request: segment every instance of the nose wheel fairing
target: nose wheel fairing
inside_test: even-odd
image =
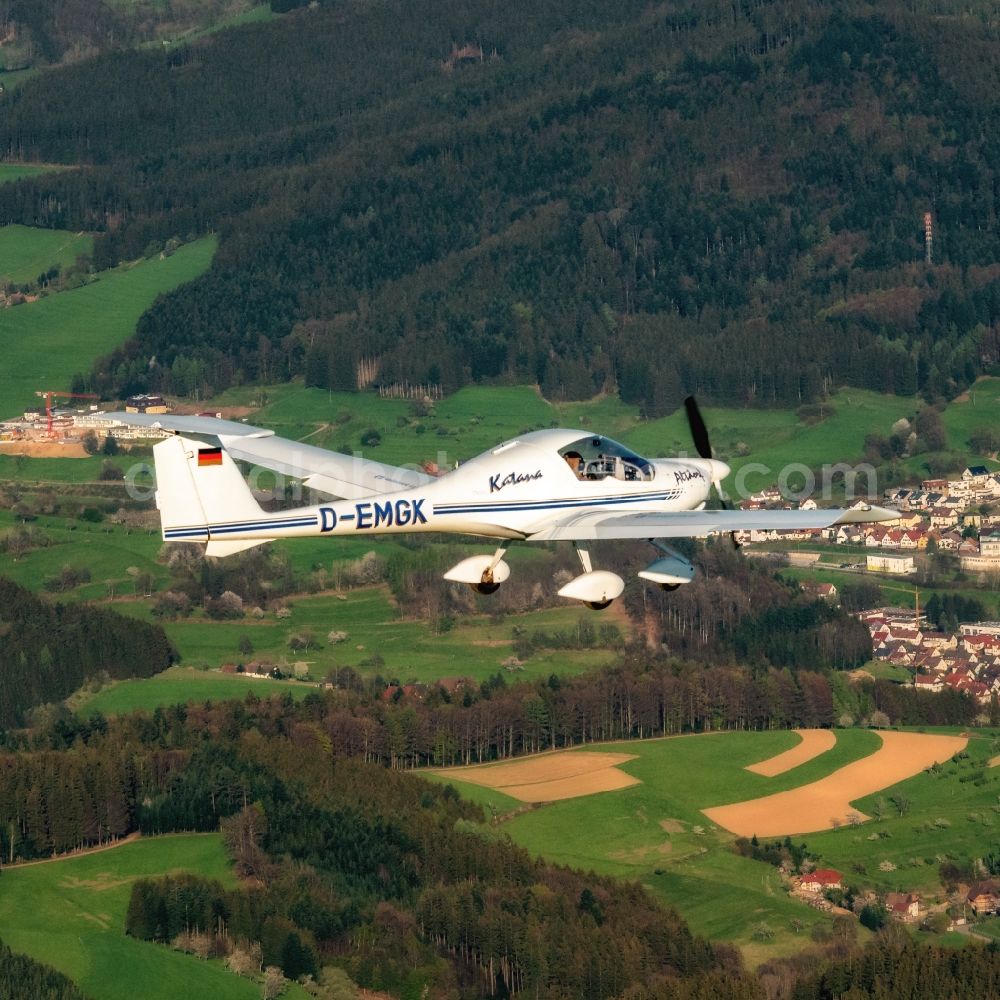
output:
[[[624,592],[624,581],[617,574],[600,570],[587,572],[573,579],[558,591],[559,596],[581,601],[596,609],[606,607]]]
[[[444,574],[444,579],[468,584],[479,593],[486,594],[495,593],[499,586],[510,577],[510,567],[502,558],[507,546],[501,546],[493,556],[483,555],[469,557],[457,564]]]
[[[637,574],[640,578],[656,584],[666,591],[672,591],[684,584],[691,582],[695,574],[695,569],[691,562],[671,547],[656,539],[650,539],[650,543],[663,555]]]
[[[624,590],[624,581],[616,574],[607,571],[593,570],[589,550],[576,542],[575,548],[585,573],[576,577],[558,591],[559,596],[581,601],[595,610],[606,608],[610,603],[621,595]]]

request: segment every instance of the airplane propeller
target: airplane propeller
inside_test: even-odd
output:
[[[711,475],[712,483],[723,510],[732,510],[733,506],[721,485],[721,480],[730,473],[729,467],[723,462],[713,459],[711,445],[707,427],[694,396],[689,396],[684,399],[684,406],[694,446],[699,456],[710,461],[712,470]],[[736,538],[735,533],[731,531],[730,536],[735,548],[739,549],[740,545]]]

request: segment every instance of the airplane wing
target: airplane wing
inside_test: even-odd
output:
[[[620,514],[594,513],[577,514],[548,524],[542,530],[528,535],[531,541],[705,537],[709,535],[737,531],[784,529],[818,529],[840,524],[877,522],[899,518],[899,512],[888,508],[868,506],[859,509],[775,510],[742,511],[738,510],[711,510]]]
[[[433,481],[433,477],[417,470],[398,467],[352,455],[346,455],[303,443],[275,436],[273,431],[237,422],[208,417],[167,414],[107,413],[108,418],[135,426],[148,426],[190,435],[216,438],[234,458],[301,480],[309,487],[339,498],[355,499],[417,487]]]

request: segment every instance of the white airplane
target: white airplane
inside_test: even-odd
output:
[[[494,593],[511,573],[503,555],[512,541],[573,541],[584,571],[557,592],[597,609],[605,608],[624,591],[624,581],[614,573],[594,569],[587,544],[595,540],[649,539],[659,556],[637,575],[670,591],[692,580],[694,566],[663,540],[756,529],[823,528],[838,524],[881,521],[898,517],[898,512],[884,508],[749,511],[704,509],[711,493],[731,471],[725,463],[712,458],[707,431],[693,398],[685,403],[698,457],[646,459],[607,437],[582,430],[552,429],[521,434],[438,477],[275,437],[272,431],[208,417],[111,414],[124,422],[156,426],[176,433],[154,447],[157,484],[156,500],[165,541],[205,543],[208,556],[223,557],[273,540],[305,536],[328,537],[428,532],[481,536],[499,540],[494,552],[466,557],[443,576],[469,585],[482,594]],[[306,486],[339,499],[316,505],[270,513],[259,507],[234,460],[245,461],[302,480]]]

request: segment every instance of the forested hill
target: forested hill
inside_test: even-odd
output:
[[[449,390],[471,380],[538,381],[549,397],[583,397],[610,386],[654,415],[672,409],[686,391],[717,401],[798,403],[838,382],[930,397],[953,395],[1000,356],[1000,47],[991,4],[953,0],[699,3],[597,2],[342,0],[214,35],[185,47],[117,52],[47,73],[0,98],[0,151],[8,158],[76,163],[83,168],[0,187],[0,221],[99,230],[95,263],[104,266],[213,229],[222,239],[211,273],[158,303],[141,321],[136,338],[94,375],[98,389],[192,391],[303,374],[311,385],[354,387],[359,358],[375,358],[380,381],[432,381]],[[934,224],[933,264],[924,265],[923,216],[929,210]]]
[[[186,0],[182,2],[163,3],[158,0],[5,0],[0,5],[0,70],[36,69],[57,63],[78,61],[106,49],[169,39],[188,32],[208,29],[236,18],[267,16],[267,9],[255,12],[256,0]]]
[[[49,604],[9,579],[0,576],[0,728],[23,725],[26,710],[42,704],[61,701],[92,678],[104,675],[113,679],[151,676],[167,668],[178,657],[161,627],[118,614],[110,610],[79,604]]]

